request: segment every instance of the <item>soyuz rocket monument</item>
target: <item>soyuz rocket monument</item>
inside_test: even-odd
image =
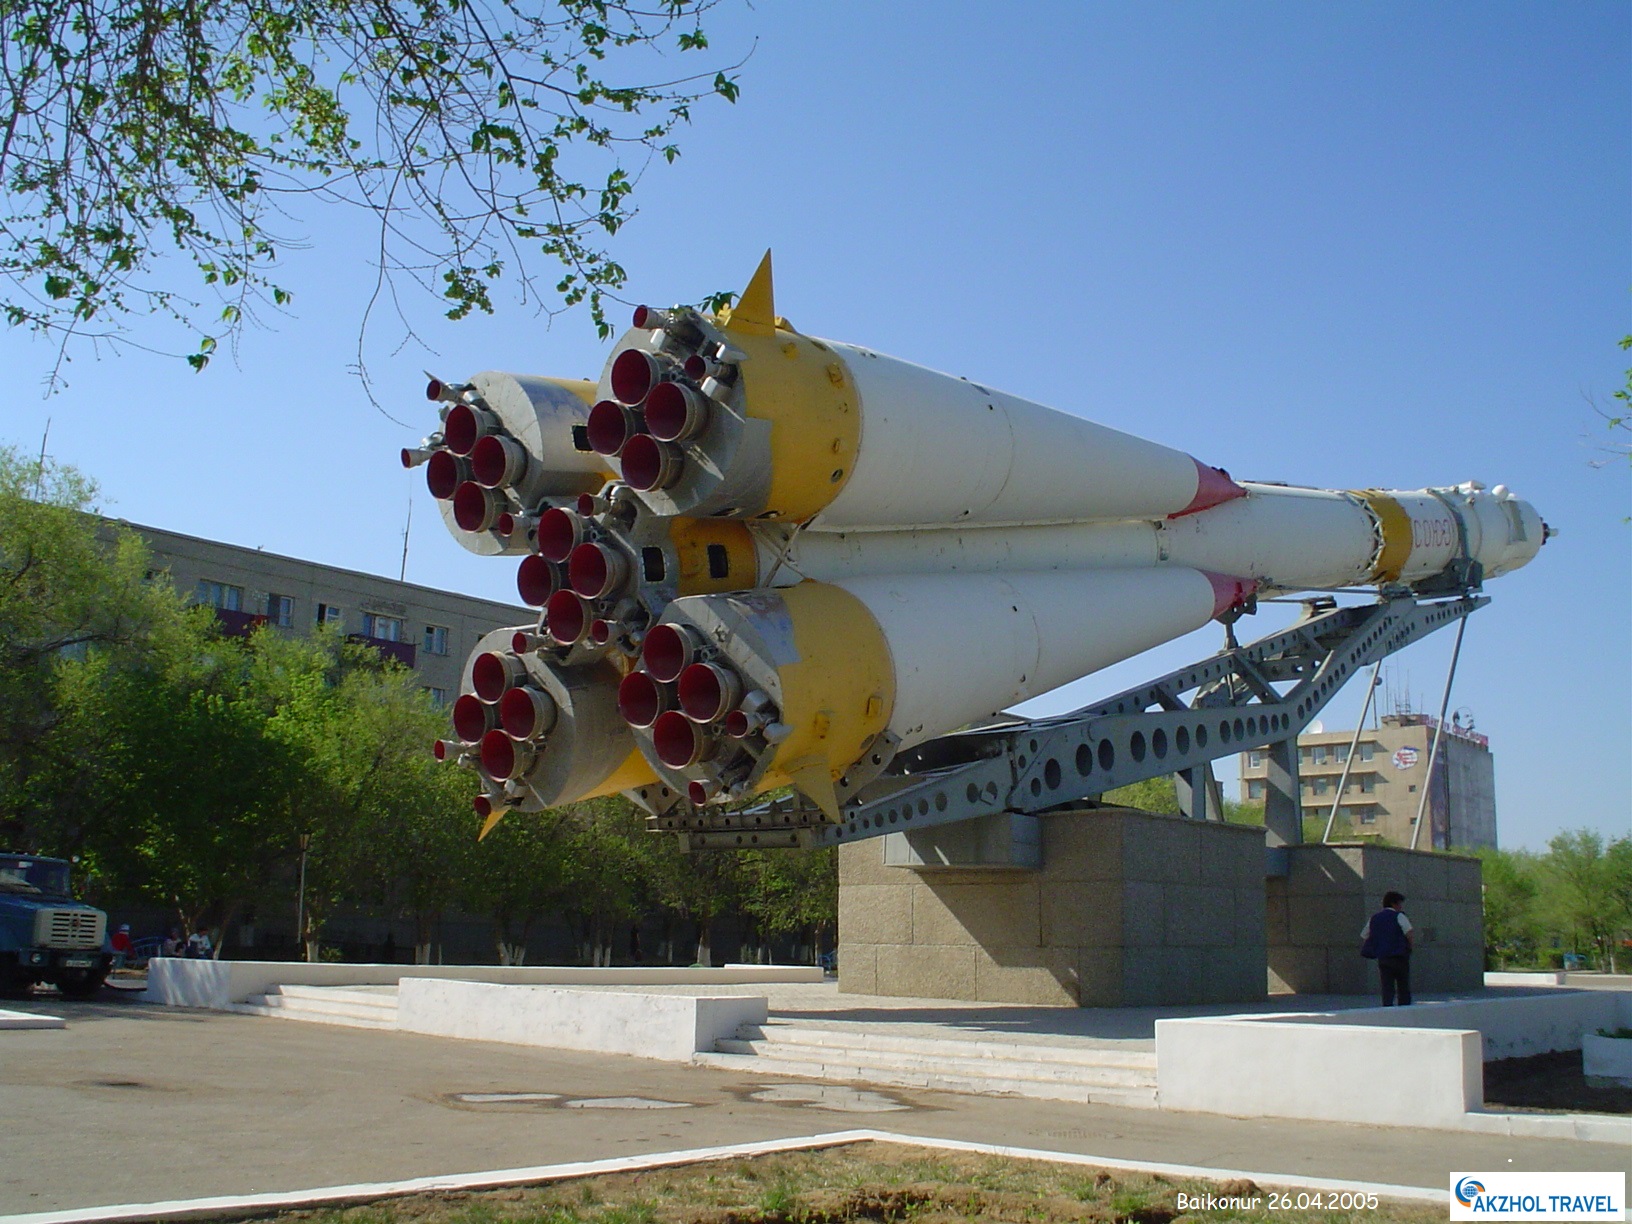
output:
[[[639,307],[596,383],[496,373],[427,389],[440,406],[441,426],[402,462],[423,466],[450,531],[474,553],[518,558],[517,589],[538,620],[488,633],[471,656],[440,757],[475,771],[484,833],[504,815],[624,791],[652,812],[733,804],[789,786],[836,825],[856,790],[897,755],[1217,620],[1233,622],[1262,596],[1368,588],[1411,593],[1466,591],[1527,564],[1551,533],[1532,506],[1502,487],[1330,490],[1243,481],[1180,450],[856,345],[804,335],[775,313],[769,254],[737,304],[715,314]]]

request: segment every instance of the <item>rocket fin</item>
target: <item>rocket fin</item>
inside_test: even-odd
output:
[[[726,325],[727,329],[751,335],[774,335],[777,323],[775,309],[771,251],[767,250],[744,292],[732,307]]]
[[[787,771],[788,776],[797,788],[817,805],[830,820],[837,824],[842,820],[829,764],[825,759],[813,755],[803,759]]]
[[[507,813],[508,809],[496,808],[488,814],[478,834],[478,841],[483,840],[491,832]]]

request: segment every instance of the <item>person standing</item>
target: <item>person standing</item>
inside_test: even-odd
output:
[[[1395,1006],[1397,994],[1399,1005],[1410,1005],[1412,1001],[1409,972],[1412,949],[1412,925],[1402,911],[1404,896],[1397,891],[1388,891],[1384,897],[1381,909],[1369,919],[1362,931],[1361,956],[1376,959],[1380,975],[1382,1006]]]

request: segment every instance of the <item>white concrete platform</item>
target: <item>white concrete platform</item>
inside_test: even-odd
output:
[[[751,995],[657,994],[634,991],[588,991],[580,989],[407,978],[399,985],[395,1024],[399,1030],[432,1035],[687,1062],[745,1024],[762,1024],[767,1018],[765,998]]]
[[[772,983],[821,983],[826,975],[814,966],[729,965],[717,968],[631,967],[403,965],[211,960],[158,957],[149,962],[144,1001],[168,1005],[223,1010],[279,988],[298,986],[337,987],[395,986],[405,978],[472,981],[514,985],[587,986],[619,987],[669,985],[700,987]]]
[[[33,1013],[26,1013],[8,1010],[0,1010],[0,1030],[62,1029],[67,1027],[66,1021],[58,1017]]]

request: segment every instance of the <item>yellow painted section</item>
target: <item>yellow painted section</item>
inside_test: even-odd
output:
[[[581,796],[563,797],[559,802],[563,804],[591,798],[601,797],[656,783],[659,777],[637,748],[631,750],[630,754],[607,780],[594,789]]]
[[[779,719],[793,730],[777,749],[759,787],[761,791],[792,784],[818,803],[834,822],[840,817],[832,785],[887,725],[895,697],[893,667],[887,643],[873,616],[858,599],[836,586],[806,581],[780,593],[790,616],[798,661],[781,668],[782,700]]]
[[[1364,500],[1378,520],[1382,534],[1382,546],[1373,568],[1372,579],[1379,582],[1393,582],[1398,580],[1412,550],[1412,526],[1410,516],[1396,500],[1379,489],[1356,490],[1354,494]]]
[[[732,333],[732,341],[750,357],[739,366],[746,415],[770,422],[771,482],[764,506],[750,511],[794,522],[806,521],[831,503],[848,482],[853,470],[861,429],[860,395],[845,363],[837,355],[806,336],[781,329],[770,335]]]
[[[478,841],[482,841],[511,810],[507,808],[495,807],[485,819],[477,835]]]
[[[597,399],[598,386],[596,382],[583,380],[542,377],[541,380],[562,388],[580,399],[587,405],[593,406]]]
[[[743,508],[748,515],[798,522],[808,519],[832,502],[851,477],[860,433],[860,401],[852,376],[838,355],[797,332],[775,310],[771,254],[768,250],[736,306],[722,310],[716,319],[747,358],[739,367],[746,415],[771,422],[771,483],[764,505]]]
[[[676,518],[671,521],[670,532],[679,567],[678,592],[680,596],[738,591],[758,586],[757,553],[747,525],[736,520],[705,518]],[[707,549],[710,544],[722,546],[726,553],[726,574],[720,577],[711,575]]]

